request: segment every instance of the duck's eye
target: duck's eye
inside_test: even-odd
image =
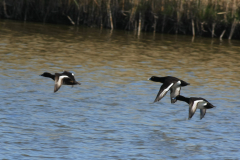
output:
[[[73,72],[72,75],[74,76]]]

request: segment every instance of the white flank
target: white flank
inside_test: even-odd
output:
[[[177,88],[172,88],[171,98],[173,99],[174,98],[180,94],[180,92],[181,88],[179,87],[175,87]]]
[[[175,93],[179,94],[179,93],[181,89],[180,87],[177,87],[175,91]]]
[[[202,100],[197,100],[195,101],[194,102],[192,106],[191,111],[194,113],[198,107],[199,108],[201,109],[204,105],[198,106],[198,103],[202,102],[206,102]]]
[[[167,88],[163,90],[163,91],[160,95],[160,97],[163,97],[166,93],[166,91],[167,93],[172,86],[173,84],[172,82]]]
[[[61,86],[62,80],[64,78],[70,78],[68,76],[64,75],[63,76],[59,76],[59,78],[57,84],[58,87]]]
[[[181,83],[181,81],[178,81],[177,84],[180,85]]]
[[[207,102],[203,101],[201,102],[199,102],[197,106],[198,109],[206,109],[203,107],[207,105]]]
[[[181,81],[179,81],[175,83],[172,87],[173,90],[174,88],[174,90],[179,87],[180,87]]]

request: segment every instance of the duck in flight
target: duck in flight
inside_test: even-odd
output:
[[[216,107],[214,106],[209,102],[205,99],[200,97],[191,97],[189,98],[179,95],[173,99],[176,99],[182,101],[184,101],[189,104],[189,119],[191,119],[195,112],[197,108],[200,109],[200,119],[201,119],[205,116],[207,108],[208,109],[210,109]]]
[[[170,76],[162,77],[153,76],[147,80],[150,80],[156,82],[160,82],[164,84],[161,86],[159,91],[154,102],[160,101],[167,93],[170,90],[171,93],[170,94],[171,103],[175,103],[177,100],[178,99],[173,99],[177,96],[181,94],[180,93],[181,87],[185,86],[190,85],[190,84],[186,82],[175,77]]]
[[[66,71],[63,71],[63,73],[55,73],[55,75],[52,74],[48,72],[45,72],[39,76],[47,77],[53,79],[55,81],[54,92],[56,92],[60,89],[61,85],[81,85],[81,83],[77,82],[74,77],[74,74],[70,72]]]

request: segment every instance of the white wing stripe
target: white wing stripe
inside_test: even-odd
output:
[[[173,84],[172,82],[167,88],[163,90],[163,91],[160,95],[160,97],[164,96],[166,93],[166,91],[167,93],[172,86]]]

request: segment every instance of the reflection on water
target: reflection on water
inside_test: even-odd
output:
[[[20,159],[29,158],[88,159],[154,159],[187,158],[203,159],[212,158],[231,159],[239,157],[239,129],[240,125],[238,116],[240,107],[239,99],[240,69],[240,42],[196,37],[193,42],[191,37],[186,36],[143,33],[139,38],[132,32],[101,30],[97,28],[90,28],[54,25],[45,25],[34,23],[23,23],[8,21],[1,21],[0,40],[1,69],[0,74],[1,81],[0,94],[1,99],[0,106],[1,116],[0,114],[1,141],[3,148],[0,152],[1,158],[10,159],[16,158]],[[171,105],[168,93],[159,103],[152,103],[159,89],[160,84],[151,82],[146,79],[153,75],[160,76],[173,75],[192,84],[183,88],[181,93],[186,96],[200,96],[206,98],[218,108],[208,110],[204,118],[199,121],[199,110],[190,121],[186,120],[188,112],[188,106],[181,102]],[[73,71],[77,81],[81,82],[82,86],[62,86],[57,93],[53,94],[54,82],[50,79],[38,76],[45,71],[52,72],[59,72],[63,70]]]

